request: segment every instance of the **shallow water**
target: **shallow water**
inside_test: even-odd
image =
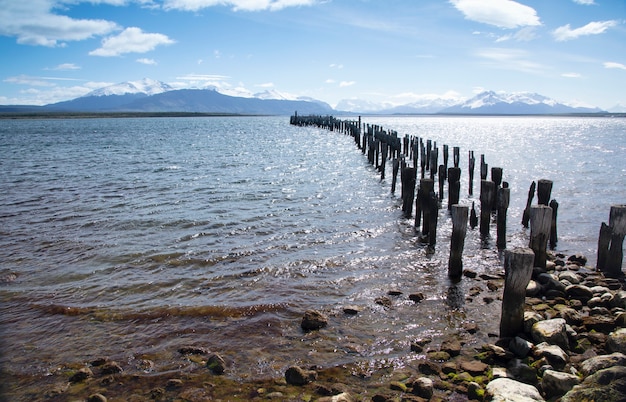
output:
[[[105,355],[124,363],[125,370],[143,372],[140,361],[148,358],[156,364],[147,371],[177,370],[186,364],[175,351],[182,345],[199,345],[220,352],[229,363],[232,377],[251,378],[281,374],[286,366],[299,362],[327,366],[357,362],[366,371],[384,365],[406,365],[420,356],[408,352],[411,340],[456,331],[465,321],[479,324],[479,339],[498,332],[498,292],[487,292],[473,300],[466,299],[469,288],[485,284],[468,278],[453,286],[446,277],[451,226],[445,203],[440,211],[436,251],[430,254],[413,231],[412,220],[401,217],[399,194],[390,194],[391,171],[383,182],[350,138],[335,132],[290,126],[287,117],[0,120],[0,165],[2,169],[0,203],[0,319],[4,340],[1,366],[16,373],[45,374],[66,363],[87,362]],[[559,201],[559,241],[557,250],[567,254],[582,252],[594,263],[598,229],[612,205],[626,202],[626,123],[623,119],[534,117],[370,117],[362,121],[451,146],[461,146],[461,203],[468,204],[478,199],[478,184],[471,199],[467,194],[467,150],[475,150],[478,176],[481,153],[490,167],[501,166],[512,190],[508,232],[509,248],[527,245],[528,234],[519,223],[530,183],[543,177],[555,181],[552,196]],[[501,255],[491,242],[482,243],[476,231],[468,231],[463,266],[479,273],[501,274]],[[321,309],[331,317],[328,329],[305,334],[299,326],[303,311],[310,308]],[[388,310],[374,302],[390,290],[402,291]],[[345,316],[341,309],[348,304],[363,308],[357,316]],[[420,291],[427,297],[416,305],[406,295]],[[493,303],[484,303],[483,296],[497,298]]]

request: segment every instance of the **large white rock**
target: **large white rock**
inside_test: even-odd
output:
[[[488,383],[486,387],[487,395],[487,400],[491,400],[493,402],[531,402],[544,401],[544,400],[538,390],[533,386],[510,379],[506,378],[498,378]]]
[[[534,342],[537,343],[547,342],[547,343],[560,346],[564,350],[569,350],[569,342],[567,332],[566,321],[561,318],[555,318],[549,320],[539,321],[532,326],[531,333]]]
[[[620,328],[615,331],[610,333],[608,337],[607,344],[607,349],[612,352],[617,352],[621,353],[626,354],[626,328]]]
[[[541,383],[543,390],[547,396],[551,397],[556,396],[562,396],[574,387],[580,383],[580,379],[576,375],[552,370],[545,370]]]

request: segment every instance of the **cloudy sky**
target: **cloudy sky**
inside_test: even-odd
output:
[[[215,86],[228,93],[248,94],[270,90],[319,99],[334,105],[343,98],[403,104],[431,97],[469,98],[479,91],[536,92],[563,102],[597,106],[606,109],[626,103],[626,0],[199,0],[0,0],[0,104],[45,104],[72,99],[109,84],[151,78],[181,88]]]

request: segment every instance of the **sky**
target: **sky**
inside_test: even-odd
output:
[[[164,82],[177,89],[214,87],[226,93],[246,96],[267,90],[318,99],[335,106],[343,98],[398,105],[435,98],[467,99],[484,90],[538,93],[564,103],[610,109],[619,104],[626,106],[626,0],[156,0],[0,0],[0,104],[43,105],[72,99],[111,84],[148,78]]]

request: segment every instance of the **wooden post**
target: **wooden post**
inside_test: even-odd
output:
[[[443,156],[444,164],[443,162],[444,167],[443,172],[444,180],[447,180],[448,161],[449,157],[449,149],[448,145],[443,144]],[[440,194],[440,198],[441,200],[441,196]]]
[[[549,202],[551,194],[553,183],[551,180],[543,179],[538,180],[537,193],[538,204],[547,206]]]
[[[391,194],[395,194],[396,185],[397,181],[397,177],[399,170],[400,163],[398,159],[397,158],[393,160],[392,165],[393,177],[392,175]]]
[[[524,310],[526,289],[531,278],[533,270],[533,266],[534,254],[532,250],[527,248],[517,248],[510,251],[506,250],[504,263],[505,277],[500,324],[500,338],[513,337],[522,332],[524,327]]]
[[[496,244],[499,249],[506,249],[506,226],[507,210],[509,206],[510,194],[510,190],[508,187],[508,183],[504,181],[503,187],[498,190],[497,204],[497,239]]]
[[[420,201],[422,216],[422,234],[428,234],[430,227],[430,216],[431,212],[429,198],[430,200],[430,194],[433,192],[434,184],[433,180],[424,178],[420,180]]]
[[[523,227],[527,228],[529,227],[530,213],[531,206],[535,193],[536,184],[533,180],[529,189],[526,207],[523,213],[522,223]]]
[[[559,205],[557,201],[553,199],[550,201],[549,205],[552,209],[552,215],[550,235],[550,249],[555,250],[558,239],[557,232],[557,219],[558,207]]]
[[[545,269],[547,257],[546,251],[550,232],[552,210],[549,206],[543,205],[531,206],[530,217],[530,226],[531,230],[530,237],[530,243],[529,247],[534,251],[535,255],[534,266]]]
[[[480,234],[483,236],[489,236],[489,229],[491,214],[492,206],[495,195],[495,183],[491,181],[481,180],[481,187],[480,200],[481,204],[480,211]]]
[[[462,261],[462,256],[467,228],[468,214],[468,207],[456,204],[451,206],[452,223],[453,225],[451,239],[449,263],[448,264],[448,276],[454,280],[459,280],[462,275],[462,270],[463,266]]]
[[[485,163],[485,161],[484,154],[481,154],[481,163],[480,170],[481,180],[485,180],[487,179],[488,171],[488,164]]]
[[[473,195],[473,181],[474,177],[475,161],[474,153],[473,151],[469,151],[469,196]]]
[[[599,234],[597,256],[597,261],[596,270],[603,272],[606,270],[606,262],[610,245],[612,231],[609,225],[604,222],[602,222]]]
[[[450,210],[453,204],[459,204],[460,194],[460,183],[461,169],[457,167],[450,167],[448,170],[448,182],[449,186],[448,195],[448,209]]]
[[[429,245],[432,248],[436,245],[436,239],[438,216],[438,200],[436,195],[432,192],[430,193],[429,202],[430,215],[429,220],[429,229],[428,233]]]
[[[626,233],[626,205],[613,205],[610,210],[609,225],[611,229],[611,238],[604,272],[606,276],[613,278],[617,278],[625,275],[622,271],[623,251],[623,244]]]
[[[381,142],[382,146],[382,150],[381,155],[382,153],[382,158],[380,166],[381,177],[381,181],[385,179],[386,162],[388,154],[388,144],[384,143]]]
[[[412,213],[415,190],[416,180],[416,169],[408,167],[403,169],[401,177],[402,185],[403,205],[402,209],[404,213],[405,217],[410,217]]]
[[[431,151],[430,156],[430,178],[434,180],[435,172],[436,174],[438,163],[438,148],[434,147]]]
[[[443,200],[444,186],[446,175],[445,171],[446,169],[444,164],[438,166],[438,178],[439,192],[438,196],[439,200]]]
[[[460,149],[458,146],[454,146],[456,147],[453,147],[453,166],[458,168],[459,167],[460,159]]]
[[[494,202],[492,206],[492,211],[496,211],[498,206],[498,199],[500,186],[502,182],[502,179],[503,169],[499,167],[492,167],[491,170],[491,180],[494,182],[495,186],[495,197]]]
[[[475,229],[478,224],[478,219],[475,207],[475,203],[473,201],[472,203],[472,208],[470,214],[470,221],[469,219],[471,229]]]

